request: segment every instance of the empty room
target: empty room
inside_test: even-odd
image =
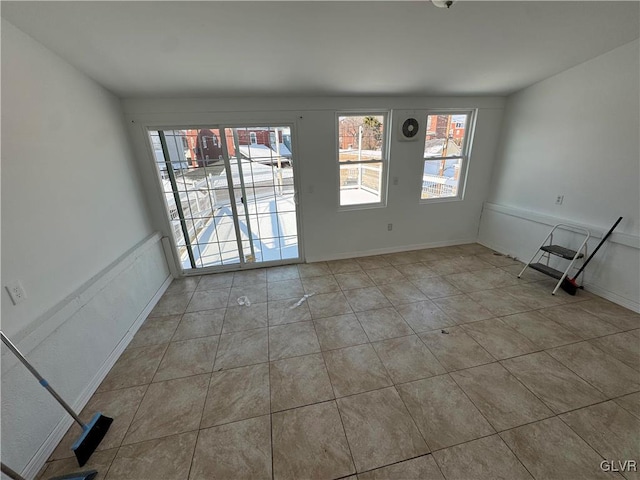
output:
[[[640,2],[632,1],[3,1],[1,12],[1,479],[156,480],[453,479],[640,479]]]

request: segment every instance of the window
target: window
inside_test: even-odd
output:
[[[473,112],[469,111],[430,112],[427,116],[426,132],[424,148],[424,160],[421,195],[421,201],[427,201],[437,199],[461,199],[464,187],[464,177],[466,172],[471,141],[473,120]]]
[[[253,145],[258,143],[257,140],[257,134],[254,132],[250,132],[250,143]]]
[[[387,113],[377,113],[342,114],[337,117],[337,126],[340,206],[344,207],[365,205],[376,206],[384,205],[385,201],[387,153]]]

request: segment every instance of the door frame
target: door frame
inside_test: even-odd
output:
[[[300,163],[297,153],[299,151],[297,134],[298,120],[262,120],[254,121],[234,121],[230,122],[220,121],[189,123],[147,123],[140,125],[141,131],[144,138],[147,156],[155,175],[154,185],[157,193],[156,197],[158,205],[162,206],[162,221],[164,229],[163,236],[167,238],[171,246],[172,252],[172,261],[176,272],[183,277],[235,271],[256,269],[284,265],[296,264],[305,262],[304,244],[302,236],[303,227],[300,200]],[[220,130],[222,139],[225,128],[244,128],[254,126],[268,126],[289,127],[291,131],[292,158],[295,164],[293,168],[294,189],[294,203],[296,207],[296,225],[298,245],[298,257],[294,259],[277,260],[262,262],[241,262],[231,265],[223,265],[189,269],[184,269],[177,254],[178,250],[176,242],[172,233],[172,227],[169,217],[160,175],[157,167],[152,143],[149,135],[150,131],[160,131],[198,129],[206,128]],[[227,151],[225,161],[225,171],[230,162],[230,158],[225,144],[224,150]],[[234,225],[237,221],[237,213],[234,211]]]

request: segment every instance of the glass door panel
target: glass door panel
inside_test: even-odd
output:
[[[234,187],[241,187],[241,201],[238,205],[238,218],[241,228],[247,235],[242,237],[241,242],[246,261],[265,262],[298,259],[300,256],[297,239],[297,221],[292,152],[290,148],[291,128],[284,126],[255,126],[225,129],[225,136],[233,145],[230,156]],[[287,245],[284,239],[285,235],[290,237]],[[291,241],[294,236],[297,241]]]
[[[242,268],[265,262],[289,263],[300,259],[293,161],[291,150],[291,128],[287,126],[266,126],[262,127],[230,127],[153,131],[149,133],[173,236],[174,244],[183,270],[234,265]]]

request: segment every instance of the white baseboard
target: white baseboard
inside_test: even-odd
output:
[[[388,247],[379,249],[375,249],[363,251],[356,251],[319,257],[306,258],[306,262],[313,262],[337,260],[385,254],[398,253],[415,250],[451,246],[475,243],[477,239],[475,238],[461,239],[450,241],[433,242],[429,243],[408,245],[397,247]]]
[[[605,299],[629,309],[638,313],[640,313],[640,304],[601,287],[599,285],[591,283],[587,283],[583,286],[585,290]],[[525,263],[529,260],[515,257],[513,252],[510,252],[503,246],[484,241],[478,241],[478,243],[499,253],[511,256],[515,259]]]
[[[500,253],[512,256],[525,263],[530,259],[535,250],[526,251],[520,243],[528,240],[520,237],[519,241],[511,239],[508,233],[503,235],[492,234],[492,228],[500,223],[489,223],[483,235],[482,231],[486,221],[505,222],[497,219],[510,219],[507,223],[513,226],[513,222],[520,222],[517,227],[513,227],[510,231],[521,229],[523,225],[536,225],[536,236],[541,241],[552,226],[558,223],[571,223],[577,226],[589,229],[594,237],[602,237],[604,229],[596,226],[577,224],[561,218],[545,215],[516,208],[493,204],[485,202],[479,243]],[[585,290],[624,307],[636,312],[640,312],[640,302],[633,298],[626,297],[605,287],[610,285],[606,283],[600,284],[586,278],[585,283]],[[614,233],[607,242],[615,245],[627,252],[633,252],[637,255],[640,240],[637,235],[618,233]],[[637,278],[633,281],[637,282]]]
[[[503,245],[499,245],[489,241],[483,240],[478,240],[475,242],[503,255],[505,255],[519,261],[523,261],[523,259],[516,257],[515,252],[509,251],[509,249]],[[528,262],[524,259],[524,263]]]
[[[598,285],[590,283],[585,283],[584,289],[601,297],[631,310],[635,312],[640,313],[640,303],[635,302],[603,288]]]
[[[144,321],[170,285],[173,279],[171,275],[165,279],[163,284],[136,319],[93,378],[83,390],[78,398],[71,406],[76,412],[80,412],[88,402],[118,359],[124,351]],[[70,416],[65,415],[56,426],[26,466],[21,474],[25,478],[35,478],[66,433],[74,421]]]

